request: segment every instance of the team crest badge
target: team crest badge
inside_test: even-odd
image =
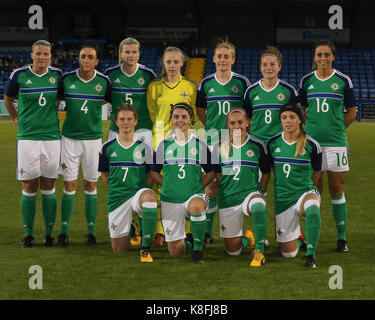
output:
[[[56,83],[56,79],[53,77],[52,76],[49,80],[49,81],[51,84],[55,84]]]
[[[337,90],[339,89],[339,85],[337,83],[333,83],[331,86],[332,89],[336,91]]]
[[[191,150],[190,148],[190,152],[194,157],[198,152],[196,148],[192,148]]]
[[[184,91],[179,95],[182,97],[186,99],[188,96],[188,94]]]
[[[102,86],[98,84],[99,85],[95,86],[95,90],[98,92],[99,92],[104,88]]]
[[[239,92],[239,88],[237,86],[233,86],[232,89],[232,90],[234,93],[238,93]]]
[[[139,85],[143,85],[145,82],[145,81],[142,77],[137,80],[137,81]]]
[[[254,153],[250,148],[246,153],[249,158],[255,155],[254,154]]]
[[[136,159],[140,159],[142,156],[141,152],[136,152],[134,155]]]
[[[300,152],[300,156],[301,154],[302,156],[306,154],[306,150],[304,149]]]
[[[285,97],[281,92],[277,97],[279,101],[281,101],[285,99]]]

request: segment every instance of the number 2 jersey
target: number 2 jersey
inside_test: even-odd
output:
[[[18,131],[17,140],[59,140],[60,136],[59,123],[56,103],[58,92],[58,88],[62,74],[60,69],[49,66],[45,74],[39,75],[33,72],[31,66],[25,66],[15,70],[11,73],[9,81],[5,89],[5,93],[8,97],[15,98],[18,96],[18,122],[17,129]]]
[[[155,172],[159,172],[163,169],[163,181],[160,198],[162,201],[174,203],[184,203],[193,195],[199,193],[204,193],[203,187],[201,181],[202,168],[207,173],[215,170],[211,163],[211,154],[206,143],[201,140],[192,134],[187,142],[181,145],[175,139],[175,135],[171,134],[170,136],[160,142],[155,152],[153,164],[151,170]]]
[[[353,86],[350,78],[346,75],[334,69],[331,76],[323,80],[318,77],[316,71],[309,73],[302,78],[300,84],[300,91],[299,95],[302,106],[307,107],[307,116],[305,128],[306,132],[312,137],[318,141],[321,146],[346,146],[348,145],[344,120],[344,107],[349,108],[355,106],[355,101],[353,93]]]
[[[259,169],[264,173],[270,173],[270,165],[267,161],[265,144],[261,141],[249,135],[247,135],[246,141],[240,146],[231,145],[228,154],[218,148],[218,143],[214,148],[215,154],[218,154],[219,162],[219,166],[216,166],[215,171],[221,173],[221,177],[218,183],[220,188],[219,195],[219,208],[226,208],[236,206],[242,203],[249,193],[261,190],[259,182]],[[224,140],[221,145],[228,143]],[[227,148],[230,146],[224,146]]]
[[[275,206],[275,215],[279,214],[296,204],[301,195],[306,192],[314,189],[318,192],[311,179],[313,171],[321,171],[322,163],[322,157],[321,148],[318,142],[307,135],[307,141],[303,150],[295,158],[296,146],[296,142],[292,143],[288,143],[284,138],[283,132],[270,139],[267,145],[267,153],[268,161],[274,168],[274,184]]]
[[[83,80],[79,75],[79,69],[66,73],[62,77],[59,92],[59,98],[66,101],[66,116],[62,130],[62,135],[68,138],[78,140],[92,140],[102,138],[102,105],[104,100],[110,103],[111,99],[111,86],[108,77],[95,70],[93,78],[87,81]]]
[[[135,195],[138,190],[142,188],[149,187],[146,183],[147,176],[153,159],[153,150],[151,146],[139,139],[135,139],[134,143],[127,147],[124,147],[119,141],[118,137],[105,143],[99,155],[99,172],[109,172],[108,181],[108,201],[107,203],[108,213],[113,211]]]

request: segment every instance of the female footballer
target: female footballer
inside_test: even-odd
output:
[[[267,228],[267,223],[266,204],[264,196],[269,178],[270,167],[267,163],[266,152],[266,145],[261,141],[254,138],[247,133],[247,129],[250,124],[244,109],[238,108],[231,110],[227,116],[227,127],[229,130],[229,135],[221,141],[219,149],[219,168],[217,175],[217,179],[220,187],[219,200],[220,236],[224,238],[225,247],[229,255],[240,255],[243,249],[249,246],[254,246],[255,241],[255,251],[250,266],[255,267],[259,267],[265,263],[264,250]],[[253,221],[254,234],[250,229],[242,237],[242,231],[244,219],[243,215],[252,217]],[[259,183],[259,168],[263,173]]]
[[[299,238],[300,232],[299,215],[305,217],[305,228],[307,244],[307,250],[305,260],[305,267],[316,268],[315,255],[320,233],[321,222],[320,215],[320,195],[316,187],[317,181],[321,173],[322,154],[319,143],[304,132],[302,111],[296,104],[287,104],[280,109],[280,119],[283,131],[269,140],[267,147],[267,155],[270,163],[274,168],[274,189],[275,207],[276,241],[280,243],[281,254],[285,257],[295,257],[301,245]]]
[[[109,185],[108,192],[108,225],[111,239],[112,247],[115,252],[122,252],[127,250],[130,245],[129,234],[131,229],[132,217],[132,212],[137,212],[141,220],[142,231],[142,235],[140,256],[141,262],[151,263],[153,261],[150,250],[151,242],[153,238],[158,214],[157,207],[156,196],[154,192],[151,188],[152,180],[149,176],[149,171],[153,156],[152,147],[142,140],[136,138],[135,133],[135,129],[138,123],[138,115],[134,106],[126,104],[117,108],[115,120],[119,130],[118,137],[104,144],[100,153],[99,168],[103,181]]]
[[[194,115],[193,110],[187,103],[178,103],[170,107],[170,119],[171,125],[174,129],[173,133],[162,141],[157,147],[151,172],[152,177],[161,187],[161,217],[170,256],[179,256],[185,252],[185,218],[190,219],[193,241],[193,263],[199,264],[203,262],[203,246],[206,224],[206,212],[207,208],[206,199],[203,188],[215,178],[215,172],[211,162],[211,154],[206,144],[188,131]],[[205,173],[202,177],[202,168]],[[159,174],[163,169],[163,175]]]
[[[216,68],[216,72],[204,78],[198,86],[197,99],[197,113],[200,119],[205,126],[206,130],[206,141],[211,148],[220,140],[220,131],[226,128],[227,115],[230,111],[243,106],[243,96],[246,90],[250,85],[249,81],[245,76],[232,72],[232,67],[235,62],[235,46],[227,40],[218,42],[214,49],[213,61]],[[215,181],[206,188],[206,192],[210,197],[209,208],[207,212],[207,227],[205,241],[208,244],[213,241],[212,232],[212,228],[217,207],[217,182]]]
[[[324,40],[315,45],[314,52],[313,72],[308,74],[303,77],[300,83],[300,99],[302,106],[306,108],[307,115],[306,122],[306,132],[321,144],[323,154],[322,169],[327,171],[329,190],[333,211],[333,216],[336,224],[337,232],[337,243],[336,250],[339,252],[348,252],[348,248],[346,243],[347,211],[347,207],[344,192],[345,173],[349,170],[348,151],[348,144],[346,132],[346,128],[355,120],[357,108],[353,92],[353,85],[351,79],[346,75],[332,68],[332,64],[335,58],[335,48],[332,42]],[[323,173],[318,180],[318,187],[321,194],[323,190]]]

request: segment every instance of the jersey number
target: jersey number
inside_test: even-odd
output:
[[[267,109],[265,112],[265,122],[266,124],[270,124],[272,120],[272,115],[271,110]]]
[[[286,175],[286,178],[288,178],[291,170],[291,168],[290,164],[284,164],[283,167],[283,171]]]
[[[177,175],[179,179],[184,179],[186,174],[186,173],[184,169],[184,165],[177,165],[180,167],[179,172],[179,174]]]
[[[85,100],[80,110],[84,112],[86,115],[88,111],[88,107],[86,107],[86,105],[88,101],[89,100]]]
[[[348,164],[348,160],[344,151],[341,158],[341,165],[340,164],[340,154],[338,153],[336,153],[337,159],[337,166],[340,167],[342,164],[342,166],[346,166]]]
[[[40,95],[38,102],[39,102],[39,105],[43,107],[44,106],[45,106],[47,101],[45,97],[43,97],[43,91]]]
[[[326,98],[324,98],[322,103],[320,106],[320,102],[319,98],[316,98],[317,104],[317,112],[320,112],[320,110],[323,112],[328,112],[329,108],[329,104],[326,102]]]
[[[126,103],[133,105],[132,93],[126,93],[125,96]]]
[[[122,182],[125,182],[127,176],[128,170],[130,168],[126,167],[123,167],[120,169],[125,170],[124,176],[123,177]]]
[[[218,101],[219,109],[219,115],[227,115],[229,113],[230,109],[230,102],[228,101],[222,101],[224,102]]]
[[[239,181],[238,175],[239,175],[241,169],[240,166],[234,166],[233,168],[233,172],[234,170],[235,172],[233,179],[234,180]]]

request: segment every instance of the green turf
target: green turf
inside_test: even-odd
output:
[[[77,193],[75,210],[70,227],[71,244],[66,248],[55,247],[45,248],[42,244],[44,229],[40,203],[40,194],[38,194],[35,228],[36,246],[30,249],[24,249],[20,247],[23,230],[19,206],[21,187],[15,179],[16,163],[16,126],[9,121],[0,121],[1,212],[0,235],[0,299],[227,299],[375,299],[375,281],[373,275],[375,260],[373,253],[374,225],[375,169],[373,165],[375,158],[375,122],[354,123],[348,130],[350,145],[350,171],[347,176],[345,193],[348,204],[348,245],[351,253],[341,254],[335,253],[336,235],[329,197],[325,191],[322,204],[322,230],[316,257],[319,267],[315,270],[304,270],[301,252],[294,260],[280,257],[278,246],[274,239],[272,188],[270,184],[268,195],[268,237],[272,247],[265,252],[267,262],[261,269],[249,268],[249,252],[239,257],[230,257],[225,252],[222,240],[218,238],[218,220],[216,215],[214,227],[215,242],[204,251],[205,261],[203,265],[192,265],[190,253],[178,258],[170,257],[165,247],[153,250],[154,263],[145,265],[139,263],[139,249],[132,247],[127,254],[113,253],[110,246],[107,227],[105,202],[106,189],[100,180],[98,185],[99,209],[96,232],[98,243],[97,247],[87,247],[85,243],[86,227],[84,209],[84,197],[81,184]],[[31,290],[28,285],[31,275],[27,272],[32,264],[43,267],[43,290]],[[328,285],[331,275],[328,268],[333,265],[340,265],[343,271],[343,289],[331,290]],[[59,178],[57,185],[58,213],[54,231],[55,238],[60,231],[62,182]],[[252,226],[249,218],[245,226]]]

